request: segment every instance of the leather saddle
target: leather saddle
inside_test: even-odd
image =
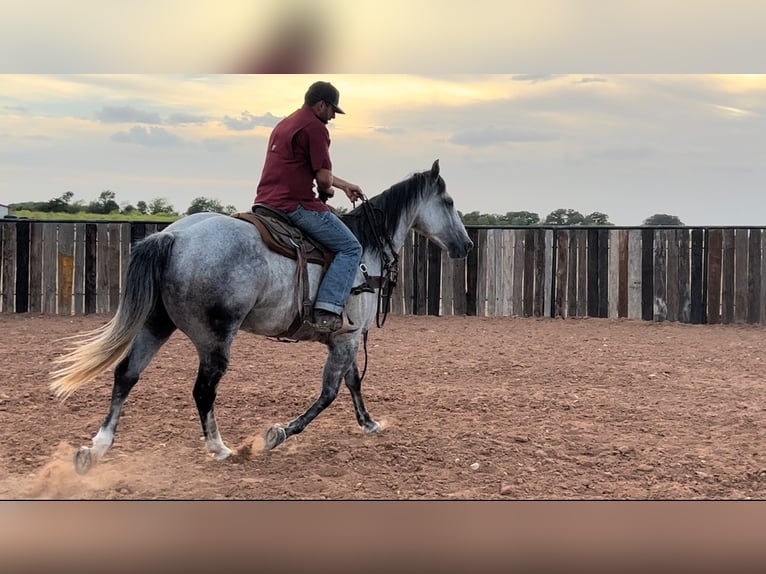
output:
[[[334,254],[319,243],[294,226],[283,212],[266,205],[256,203],[250,212],[234,213],[232,217],[246,221],[254,225],[259,231],[266,246],[274,252],[297,261],[294,299],[298,314],[291,326],[285,334],[288,337],[301,338],[305,329],[304,323],[310,322],[312,316],[313,302],[310,298],[307,263],[323,265],[323,274],[334,259]]]

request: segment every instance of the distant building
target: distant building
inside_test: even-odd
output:
[[[1,204],[0,205],[0,218],[4,217],[4,216],[9,214],[9,208],[7,205]]]

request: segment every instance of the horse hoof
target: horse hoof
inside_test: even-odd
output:
[[[286,433],[284,429],[279,425],[275,425],[268,429],[265,438],[265,445],[264,445],[267,450],[271,450],[286,440]]]
[[[225,448],[220,451],[216,453],[213,453],[213,458],[217,461],[223,461],[228,459],[232,456],[232,452],[229,448]]]
[[[371,423],[364,425],[363,430],[364,434],[373,434],[378,432],[382,430],[381,426],[378,422],[372,421]]]
[[[76,472],[81,475],[86,474],[91,468],[93,463],[93,459],[90,448],[86,447],[82,447],[74,454],[74,464]]]

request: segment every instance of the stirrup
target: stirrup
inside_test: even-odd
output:
[[[343,325],[343,321],[342,316],[340,316],[331,312],[322,310],[319,310],[319,318],[317,318],[317,310],[314,314],[314,320],[311,324],[318,332],[325,333],[331,333],[340,330]]]

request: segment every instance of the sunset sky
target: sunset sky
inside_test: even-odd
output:
[[[130,3],[79,0],[76,12],[57,0],[37,0],[6,5],[0,22],[0,203],[50,199],[72,190],[75,200],[92,201],[106,188],[115,192],[119,203],[166,198],[180,213],[193,199],[202,195],[246,210],[253,199],[271,126],[301,105],[308,84],[321,78],[338,86],[345,114],[330,123],[335,173],[373,195],[439,158],[447,185],[461,211],[492,213],[527,210],[544,216],[557,208],[604,212],[617,225],[637,225],[654,213],[675,214],[688,225],[766,225],[766,75],[763,68],[766,4],[743,0],[644,0],[638,3],[613,0],[484,0],[449,5],[437,0],[352,1],[348,0],[135,0]],[[268,71],[306,72],[302,75],[268,75]]]
[[[671,213],[690,225],[763,225],[766,221],[766,75],[346,75],[5,75],[0,75],[0,203],[50,199],[68,191],[88,203],[106,188],[115,192],[120,203],[164,197],[181,212],[195,197],[204,196],[247,210],[254,195],[271,126],[300,105],[307,86],[316,79],[326,79],[338,86],[345,112],[330,123],[335,174],[358,184],[372,196],[413,172],[428,168],[436,157],[459,210],[492,213],[525,210],[545,215],[558,208],[604,212],[617,225],[637,225],[653,213]],[[337,205],[349,205],[339,195]]]

